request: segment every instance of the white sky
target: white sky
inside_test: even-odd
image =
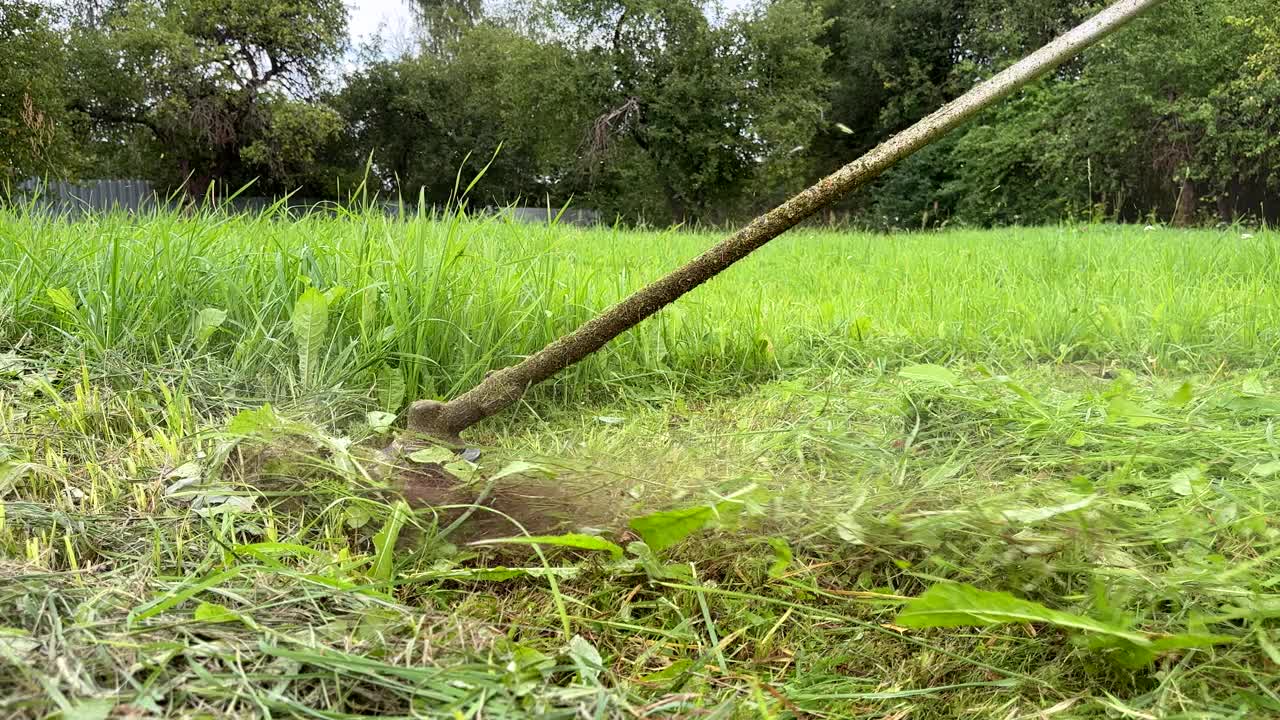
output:
[[[381,27],[383,37],[392,40],[407,38],[411,35],[413,21],[407,0],[345,0],[349,13],[349,33],[356,45],[378,33]],[[746,7],[751,0],[721,0],[723,10],[729,11]]]
[[[349,32],[353,40],[358,43],[376,34],[381,26],[385,26],[384,36],[400,36],[411,28],[412,18],[406,0],[345,0],[349,13]]]

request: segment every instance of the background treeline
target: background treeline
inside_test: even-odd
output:
[[[381,194],[444,203],[489,165],[469,194],[475,204],[578,204],[635,222],[738,222],[839,166],[1097,10],[1103,3],[1074,0],[776,0],[727,9],[695,0],[417,0],[413,42],[350,49],[343,0],[71,0],[59,3],[0,0],[0,182],[10,188],[29,177],[143,177],[192,194],[254,182],[254,192],[340,198],[365,179]],[[1068,218],[1187,224],[1280,218],[1280,15],[1275,0],[1172,0],[1135,26],[902,165],[833,212],[828,219],[885,228],[1049,223]]]

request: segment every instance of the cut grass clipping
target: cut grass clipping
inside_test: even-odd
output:
[[[379,463],[409,398],[449,396],[576,325],[585,317],[696,252],[711,239],[696,235],[534,227],[463,218],[109,217],[73,224],[7,209],[0,217],[0,488],[0,717],[736,717],[1266,717],[1280,714],[1280,491],[1280,393],[1274,349],[1280,345],[1280,236],[1256,231],[1182,232],[1089,226],[883,237],[809,231],[779,242],[527,397],[524,409],[476,427],[467,456],[413,447],[415,468],[444,464],[459,481],[429,507],[401,501]]]

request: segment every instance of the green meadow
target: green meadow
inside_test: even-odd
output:
[[[465,486],[444,506],[404,505],[376,467],[375,450],[391,442],[412,399],[454,397],[714,243],[715,234],[521,225],[455,214],[401,220],[362,214],[329,217],[120,215],[70,222],[20,210],[0,211],[0,716],[25,718],[276,717],[339,718],[1247,718],[1280,716],[1280,376],[1280,234],[1234,228],[1209,232],[1094,225],[883,235],[806,229],[784,236],[466,435],[480,456],[448,461]]]

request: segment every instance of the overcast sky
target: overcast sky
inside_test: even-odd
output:
[[[407,30],[412,21],[406,0],[345,0],[349,11],[349,29],[352,39],[358,42],[375,34],[381,25],[386,25],[386,35],[398,35]]]
[[[356,44],[376,34],[381,26],[385,26],[384,37],[390,39],[407,38],[412,27],[412,16],[408,8],[408,0],[345,0],[349,13],[349,32]],[[720,0],[724,10],[731,10],[748,6],[749,0]]]

